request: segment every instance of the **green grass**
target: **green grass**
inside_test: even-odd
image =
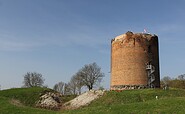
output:
[[[47,110],[42,109],[34,108],[35,103],[39,98],[40,95],[47,91],[53,91],[51,90],[46,88],[35,87],[31,88],[17,88],[5,90],[1,90],[0,93],[0,114],[55,114],[58,112]],[[13,100],[17,100],[21,102],[21,105],[17,105],[16,103],[12,103]]]
[[[113,114],[148,114],[146,113],[155,114],[170,114],[174,113],[181,114],[185,114],[185,90],[177,89],[173,89],[165,91],[166,90],[154,89],[147,89],[143,90],[128,90],[120,92],[111,91],[106,93],[104,96],[90,104],[88,107],[86,107],[76,110],[66,111],[66,112],[74,114],[100,114],[108,114],[106,113]],[[156,100],[156,96],[158,96],[158,100]]]
[[[156,96],[158,96],[159,99],[169,98],[180,97],[185,97],[185,90],[175,89],[167,90],[167,91],[159,89],[145,89],[143,90],[127,90],[120,92],[113,91],[107,92],[106,92],[104,96],[98,100],[92,103],[91,106],[96,106],[101,104],[102,105],[120,104],[120,103],[124,104],[140,102],[145,102],[151,100],[156,100]]]
[[[0,97],[0,114],[56,114],[58,113],[53,111],[47,110],[34,108],[26,106],[17,106],[10,103],[12,101],[9,99],[4,97]]]
[[[35,87],[31,88],[16,88],[5,90],[0,91],[0,96],[5,97],[11,99],[16,99],[20,101],[22,103],[27,106],[34,106],[36,101],[39,99],[40,94],[42,94],[47,91],[53,91],[53,90],[46,88]]]
[[[185,113],[184,109],[185,109],[184,103],[185,105],[185,98],[171,98],[169,99],[163,99],[156,101],[158,100],[153,100],[145,102],[140,102],[124,104],[114,104],[107,106],[109,105],[101,106],[92,106],[85,108],[83,108],[79,110],[68,111],[68,113],[81,114],[108,114],[106,113],[111,114],[148,114],[146,113],[155,114],[174,114],[172,113],[179,114],[183,114]]]
[[[74,110],[58,111],[54,111],[35,108],[31,107],[38,98],[40,94],[41,94],[45,91],[51,91],[45,88],[20,88],[18,89],[12,89],[0,91],[0,114],[62,114],[115,114],[185,114],[185,90],[181,89],[174,89],[166,90],[156,89],[134,90],[128,90],[120,92],[110,91],[105,93],[105,95],[97,100],[92,102],[89,106]],[[16,105],[12,103],[11,102],[12,99],[18,99],[18,100],[27,105]],[[64,99],[68,100],[75,96],[66,96],[68,97],[62,99]],[[158,99],[156,99],[156,96],[158,96]]]

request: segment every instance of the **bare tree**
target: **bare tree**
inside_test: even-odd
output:
[[[77,94],[77,86],[76,82],[73,77],[72,77],[69,83],[68,82],[69,88],[70,90],[73,95]]]
[[[81,94],[81,89],[84,84],[83,83],[80,77],[76,74],[72,76],[70,81],[69,84],[70,89],[72,94],[76,95],[77,94]]]
[[[60,92],[60,93],[64,94],[65,83],[61,81],[61,82],[58,83],[54,85],[53,89],[56,91]]]
[[[181,84],[181,88],[185,89],[185,74],[181,74],[183,75],[179,75],[177,79],[179,79],[179,80]]]
[[[166,76],[162,78],[161,81],[163,84],[168,85],[169,85],[169,84],[172,79],[168,76]]]
[[[71,90],[70,89],[69,84],[65,83],[61,81],[61,82],[58,83],[54,85],[53,89],[56,91],[60,92],[62,95],[70,95],[71,94]]]
[[[24,87],[34,87],[38,86],[42,87],[44,83],[45,80],[44,79],[42,76],[42,74],[34,72],[27,72],[24,76],[24,82],[23,80]]]
[[[104,73],[101,72],[101,69],[95,62],[91,64],[83,65],[85,66],[81,68],[77,73],[77,74],[79,77],[79,78],[86,87],[90,90],[94,87],[94,85],[98,83],[98,82],[102,82],[101,81],[104,76]]]
[[[64,90],[64,94],[62,95],[71,95],[72,94],[71,91],[69,84],[70,83],[66,84],[65,82]]]
[[[85,85],[83,81],[83,79],[82,81],[80,75],[76,74],[77,75],[73,75],[75,76],[73,77],[76,83],[77,91],[79,95],[81,94],[81,90],[84,85]]]
[[[168,76],[162,78],[161,81],[162,86],[168,86],[174,88],[180,88],[185,89],[185,74],[183,74],[178,76],[176,77],[178,78],[171,78]]]
[[[180,75],[176,78],[182,81],[184,81],[185,79],[185,74],[181,74],[183,75]]]

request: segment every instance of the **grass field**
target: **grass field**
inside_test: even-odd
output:
[[[95,101],[92,102],[89,106],[74,110],[58,111],[53,111],[35,108],[33,107],[36,100],[38,100],[39,94],[48,89],[44,88],[20,88],[18,89],[12,89],[0,91],[0,114],[62,114],[116,114],[185,114],[185,90],[179,89],[174,89],[166,90],[156,89],[134,90],[128,90],[120,92],[110,91],[106,92],[104,96]],[[21,102],[16,102],[16,100],[20,101]],[[156,96],[158,96],[158,99],[156,99]]]

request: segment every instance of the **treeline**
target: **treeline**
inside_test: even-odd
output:
[[[161,87],[165,87],[180,88],[185,89],[185,74],[184,74],[177,76],[177,78],[172,78],[168,76],[163,77],[161,80]]]
[[[80,69],[73,75],[68,83],[66,83],[62,81],[59,82],[54,85],[53,89],[63,94],[64,95],[74,95],[81,94],[81,91],[82,87],[86,87],[89,90],[93,89],[96,84],[99,84],[104,76],[104,73],[102,73],[101,68],[95,62],[93,63],[84,65],[81,69]],[[45,86],[44,85],[44,81],[45,81],[42,75],[42,74],[34,72],[27,72],[24,76],[23,87],[38,87],[36,86],[43,87],[47,87]]]

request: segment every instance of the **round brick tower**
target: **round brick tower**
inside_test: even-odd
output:
[[[153,87],[160,87],[159,64],[158,43],[158,38],[156,35],[152,35],[147,33],[136,33],[128,32],[126,33],[121,35],[114,38],[111,42],[111,90],[135,89]]]

